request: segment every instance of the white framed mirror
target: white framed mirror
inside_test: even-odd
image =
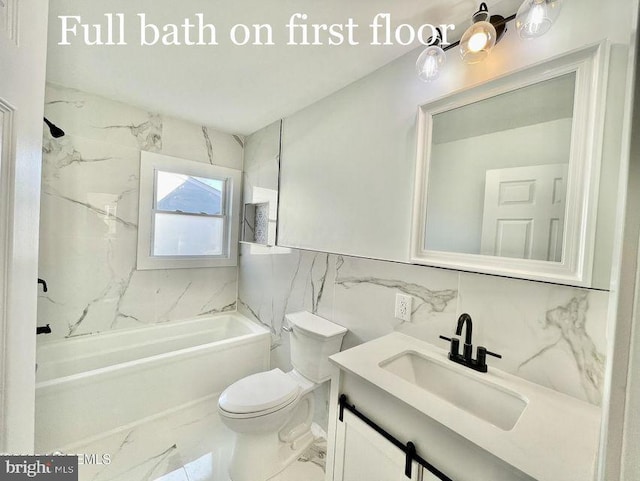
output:
[[[603,101],[605,89],[606,45],[600,45],[573,53],[419,107],[417,127],[418,143],[411,241],[411,262],[420,264],[588,287],[591,283],[602,138]]]

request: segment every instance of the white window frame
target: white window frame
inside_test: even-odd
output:
[[[241,171],[151,152],[141,151],[137,255],[137,270],[219,267],[237,266],[238,248]],[[155,223],[155,216],[156,180],[158,171],[167,172],[198,177],[219,179],[225,182],[225,195],[222,201],[223,215],[211,217],[221,217],[225,219],[224,225],[223,254],[218,256],[153,256],[153,246]]]

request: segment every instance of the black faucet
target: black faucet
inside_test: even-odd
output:
[[[45,325],[47,326],[43,326],[37,327],[36,332],[37,335],[42,334],[47,334],[52,332],[49,324]],[[48,287],[46,281],[43,279],[39,278],[37,279],[38,285],[42,284],[43,288],[43,292],[47,292],[48,291]],[[37,370],[37,366],[36,364],[36,368]]]
[[[473,325],[471,317],[469,314],[464,313],[458,319],[455,333],[459,336],[462,334],[462,328],[466,325],[465,341],[463,349],[463,356],[466,361],[471,361],[472,357],[472,329]]]
[[[450,338],[443,336],[439,336],[440,338],[450,342],[450,346],[449,359],[455,362],[480,372],[487,372],[486,356],[490,355],[498,358],[502,358],[502,356],[487,350],[484,346],[477,347],[477,357],[473,360],[472,330],[473,324],[471,316],[464,312],[458,319],[455,333],[458,336],[462,335],[462,330],[466,325],[465,340],[462,354],[459,353],[459,339],[455,338]]]

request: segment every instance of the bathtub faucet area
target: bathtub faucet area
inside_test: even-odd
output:
[[[50,324],[46,324],[45,326],[38,326],[36,329],[36,333],[37,335],[42,334],[48,334],[52,332],[51,327],[50,329]]]

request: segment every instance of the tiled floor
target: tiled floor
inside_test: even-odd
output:
[[[97,460],[107,453],[111,461],[107,464],[80,464],[79,481],[229,481],[227,470],[232,451],[233,434],[221,422],[216,409],[216,402],[208,401],[174,413],[85,445],[72,448],[75,454],[96,455]],[[326,441],[318,436],[315,443],[305,452],[301,458],[276,477],[272,481],[322,481],[324,477],[324,455],[326,451]]]

